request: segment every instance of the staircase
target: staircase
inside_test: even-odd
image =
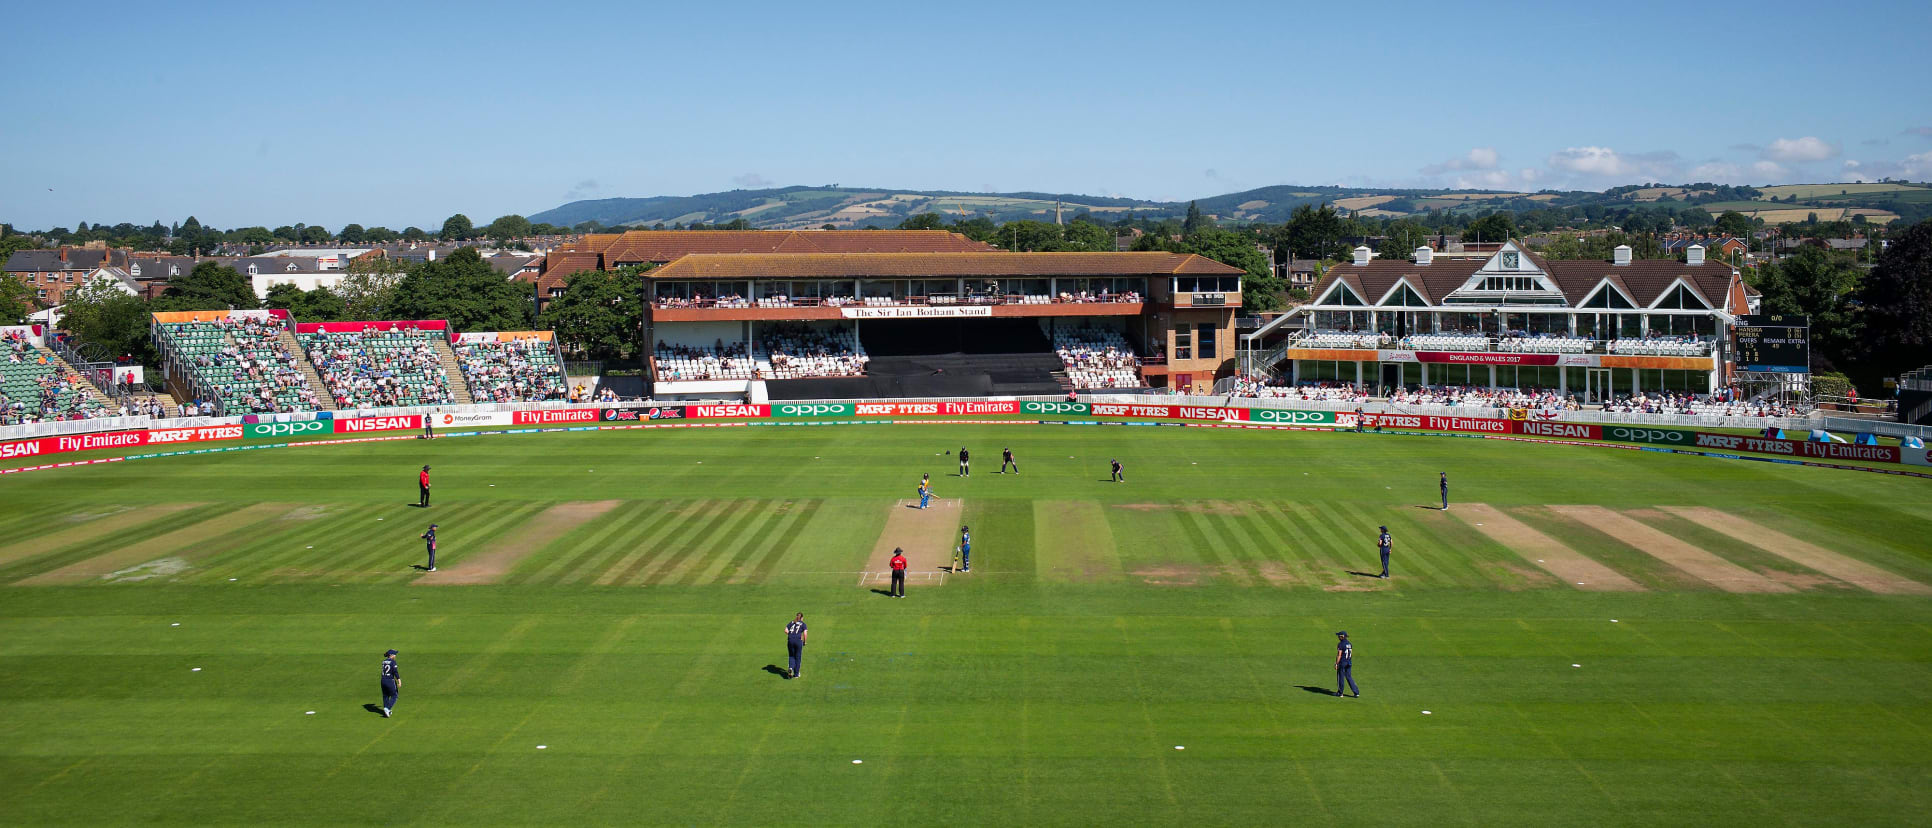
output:
[[[333,395],[315,367],[306,356],[306,352],[292,331],[282,330],[277,342],[295,356],[311,392],[315,395],[318,410],[338,410]]]
[[[113,409],[119,407],[105,394],[81,371],[52,348],[46,348],[39,351],[46,355],[61,377],[77,377],[79,387],[90,401],[104,408]]]
[[[449,377],[449,389],[456,404],[468,405],[474,402],[460,363],[446,340],[440,337],[434,337],[431,342],[438,355],[439,360]]]

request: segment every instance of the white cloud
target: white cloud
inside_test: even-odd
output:
[[[1762,160],[1752,164],[1751,169],[1753,175],[1757,176],[1766,183],[1776,183],[1776,179],[1782,179],[1790,175],[1790,171],[1783,166],[1773,161]]]
[[[1725,162],[1713,161],[1698,165],[1689,172],[1690,182],[1710,182],[1720,184],[1734,185],[1748,183],[1742,169],[1736,164]]]
[[[1763,158],[1770,161],[1803,163],[1826,160],[1838,156],[1840,151],[1838,146],[1813,136],[1807,136],[1794,139],[1779,138],[1771,142],[1763,151]]]
[[[1453,171],[1484,171],[1498,169],[1499,153],[1492,147],[1477,147],[1468,151],[1464,156],[1424,167],[1419,171],[1424,175],[1434,176]]]
[[[1907,156],[1900,166],[1900,171],[1905,177],[1916,178],[1932,175],[1932,151]]]
[[[739,189],[761,189],[773,186],[774,182],[757,173],[746,173],[731,178],[732,183]]]
[[[1587,146],[1568,148],[1550,155],[1548,161],[1549,165],[1558,169],[1586,175],[1605,176],[1618,176],[1631,174],[1635,170],[1614,150],[1606,147]]]

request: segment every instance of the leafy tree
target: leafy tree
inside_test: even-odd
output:
[[[464,247],[447,256],[412,269],[394,288],[394,318],[448,320],[456,329],[464,331],[510,331],[527,329],[531,323],[533,299],[520,283],[510,281],[484,261],[474,247]]]
[[[321,286],[305,292],[293,284],[283,283],[271,286],[264,301],[264,307],[288,310],[296,320],[308,322],[324,322],[347,321],[346,304],[341,296]]]
[[[500,240],[520,239],[531,234],[531,223],[524,216],[512,214],[499,217],[492,222],[484,231],[484,235],[490,238]]]
[[[1853,343],[1858,339],[1861,320],[1858,306],[1852,301],[1859,291],[1860,270],[1843,257],[1835,255],[1820,247],[1804,245],[1783,260],[1762,268],[1757,286],[1763,293],[1762,309],[1767,313],[1807,315],[1810,319],[1813,361],[1822,356],[1827,365],[1838,365],[1853,354]]]
[[[304,244],[318,244],[330,241],[333,236],[322,226],[306,226],[301,230],[300,239]]]
[[[115,354],[133,355],[144,364],[153,365],[157,361],[149,338],[151,313],[150,305],[138,297],[127,293],[110,280],[103,279],[90,282],[67,294],[62,310],[61,326],[81,340],[107,349]]]
[[[361,234],[363,243],[382,243],[398,240],[400,233],[383,226],[373,226],[362,230]]]
[[[170,280],[169,285],[155,304],[157,310],[208,310],[251,309],[260,307],[260,303],[248,279],[233,268],[211,261],[202,261],[187,274]]]
[[[1061,226],[1033,220],[1018,220],[1003,224],[991,242],[1010,251],[1054,251],[1066,249]]]
[[[0,274],[0,324],[16,324],[23,318],[37,309],[37,303],[34,298],[33,290],[20,280],[4,274]],[[0,253],[0,262],[3,262],[8,253]]]
[[[1276,234],[1277,247],[1286,250],[1292,258],[1326,259],[1346,255],[1342,241],[1343,231],[1343,220],[1331,205],[1324,204],[1319,208],[1304,203],[1294,209],[1288,222]]]
[[[927,212],[908,217],[897,226],[899,230],[938,230],[945,229],[945,220],[939,213]]]
[[[1063,245],[1060,249],[1091,252],[1105,252],[1114,250],[1114,234],[1108,229],[1086,220],[1076,220],[1062,227]]]
[[[1266,256],[1257,246],[1257,239],[1248,233],[1208,227],[1184,238],[1180,243],[1178,252],[1193,253],[1246,271],[1243,287],[1243,308],[1250,311],[1271,310],[1281,307],[1284,303],[1283,292],[1287,285],[1273,274]]]
[[[642,300],[638,293],[639,278],[649,267],[628,267],[612,271],[588,271],[571,274],[566,278],[563,293],[551,301],[544,313],[544,322],[571,348],[585,352],[592,359],[615,359],[620,357],[633,342],[642,320]]]
[[[362,225],[352,223],[346,225],[338,232],[337,237],[341,242],[348,244],[358,244],[364,241],[366,232]]]
[[[1867,384],[1876,385],[1873,380],[1932,364],[1932,221],[1927,219],[1891,236],[1891,246],[1882,253],[1857,294],[1865,315],[1867,337],[1859,344],[1869,373]]]
[[[1213,219],[1205,215],[1199,208],[1196,202],[1190,200],[1182,229],[1183,236],[1190,236],[1200,231],[1213,228],[1215,224]]]
[[[1387,259],[1407,259],[1412,257],[1416,249],[1429,245],[1432,235],[1418,223],[1406,219],[1390,223],[1383,233],[1387,237],[1378,251],[1378,256]]]
[[[1751,219],[1736,211],[1725,211],[1716,218],[1716,231],[1721,234],[1741,238],[1748,238],[1754,227]]]
[[[826,223],[821,226],[820,230],[834,230],[838,229],[836,225],[831,223]],[[661,221],[652,227],[655,230],[659,230],[663,229]]]
[[[1501,242],[1515,237],[1517,232],[1514,220],[1509,212],[1496,212],[1473,221],[1462,233],[1462,241],[1467,242]]]
[[[423,230],[414,226],[406,227],[402,234],[402,239],[406,241],[415,242],[427,241],[428,237],[427,233]]]
[[[451,216],[443,224],[438,238],[445,240],[466,240],[472,238],[476,235],[474,225],[467,216],[459,213]]]

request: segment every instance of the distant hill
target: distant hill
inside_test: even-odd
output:
[[[1921,218],[1932,212],[1932,186],[1906,183],[1785,185],[1753,189],[1695,183],[1684,185],[1633,185],[1602,191],[1545,191],[1536,193],[1472,190],[1404,189],[1279,185],[1199,199],[1199,209],[1221,221],[1235,223],[1282,223],[1298,206],[1328,204],[1368,217],[1413,215],[1430,211],[1471,212],[1501,209],[1516,211],[1597,205],[1609,208],[1701,206],[1715,214],[1731,208],[1772,222],[1799,221],[1815,211],[1823,221],[1862,215],[1872,223]],[[529,216],[530,221],[569,226],[593,220],[610,227],[725,223],[741,218],[760,229],[814,229],[828,224],[841,228],[892,227],[911,216],[932,211],[955,219],[986,217],[998,222],[1022,219],[1052,221],[1057,211],[1067,219],[1083,211],[1105,220],[1129,214],[1150,219],[1181,218],[1188,203],[1038,192],[980,193],[859,188],[832,186],[799,186],[690,195],[580,200]]]

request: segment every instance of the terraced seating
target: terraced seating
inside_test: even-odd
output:
[[[119,414],[106,409],[87,393],[83,379],[64,372],[52,355],[20,336],[9,334],[0,345],[0,425],[82,419]]]
[[[773,325],[759,331],[757,335],[758,353],[754,355],[754,365],[767,377],[778,379],[863,376],[869,359],[855,333],[842,325],[828,330],[796,325]]]
[[[359,332],[321,332],[297,335],[339,408],[392,407],[448,404],[454,402],[448,375],[432,342],[439,333],[392,327],[381,331],[373,324]]]
[[[1062,328],[1053,330],[1053,345],[1076,389],[1139,388],[1145,385],[1140,375],[1140,360],[1134,354],[1130,345],[1120,333],[1102,328]]]
[[[567,399],[568,390],[561,360],[553,342],[533,337],[506,341],[457,342],[452,347],[475,402],[547,401]]]
[[[216,412],[227,415],[312,410],[317,401],[300,368],[298,356],[287,349],[279,339],[288,327],[280,319],[226,318],[218,322],[161,323],[157,341],[163,353],[189,372],[199,393],[207,393]]]
[[[715,346],[674,346],[659,342],[653,358],[658,381],[682,381],[736,379],[751,379],[757,366],[741,343],[722,344]]]

